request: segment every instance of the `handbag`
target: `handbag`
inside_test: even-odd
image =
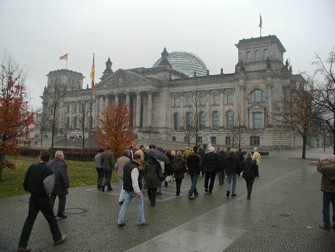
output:
[[[158,177],[160,181],[164,181],[165,180],[165,176],[162,171],[162,169],[158,168],[157,167]]]

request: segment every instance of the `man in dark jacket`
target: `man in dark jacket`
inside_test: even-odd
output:
[[[232,197],[236,196],[235,189],[236,191],[236,176],[240,171],[240,163],[239,159],[235,154],[235,149],[231,149],[229,155],[226,157],[224,166],[225,168],[225,174],[227,177],[227,191],[226,196],[229,197],[230,193],[230,189],[232,193]]]
[[[213,189],[215,180],[216,173],[219,168],[219,162],[218,157],[216,153],[214,153],[215,149],[214,147],[210,147],[209,150],[209,152],[205,154],[202,165],[203,170],[205,173],[205,183],[204,181],[205,192],[207,192],[211,193]],[[208,185],[209,183],[209,187]]]
[[[330,160],[326,159],[327,160],[320,160],[319,165],[318,163],[317,170],[322,174],[321,187],[321,191],[323,191],[323,211],[322,209],[323,217],[323,224],[319,225],[320,228],[325,230],[330,231],[330,227],[334,228],[335,230],[335,163],[334,165],[335,160],[335,156],[332,156]],[[333,212],[332,219],[333,223],[332,227],[331,225],[330,216],[330,203],[332,204]]]
[[[44,185],[43,181],[49,176],[53,174],[53,170],[46,164],[49,160],[49,153],[45,151],[41,151],[40,158],[41,162],[30,166],[26,174],[24,181],[23,186],[25,190],[30,192],[31,194],[29,202],[29,209],[28,216],[24,224],[21,235],[17,251],[20,252],[27,251],[31,251],[27,247],[30,236],[37,214],[41,211],[48,222],[54,241],[54,245],[58,245],[64,242],[66,238],[66,235],[61,235],[56,218],[54,214],[50,200],[44,189]]]
[[[57,215],[57,217],[63,218],[64,219],[68,217],[65,214],[66,195],[68,194],[69,182],[67,170],[67,165],[64,160],[64,155],[63,151],[59,150],[55,152],[55,159],[50,163],[50,167],[53,169],[55,176],[55,183],[53,191],[51,195],[51,199],[52,205],[53,207],[56,198],[58,195],[59,201]]]
[[[144,214],[144,210],[143,195],[139,187],[139,171],[138,167],[141,162],[141,156],[136,154],[135,154],[132,160],[124,166],[123,173],[123,182],[124,198],[124,202],[121,208],[119,213],[117,222],[118,227],[122,227],[125,226],[125,217],[127,213],[131,200],[136,197],[137,205],[137,226],[144,226],[148,224],[145,220]]]
[[[104,172],[104,182],[101,188],[101,189],[104,193],[106,185],[108,189],[108,191],[112,191],[112,188],[110,182],[112,175],[112,171],[115,167],[115,160],[114,153],[112,152],[110,147],[107,147],[106,151],[101,154],[101,158]]]
[[[188,193],[188,198],[192,200],[199,196],[196,185],[197,187],[198,178],[200,174],[200,158],[198,154],[197,153],[198,147],[194,145],[192,154],[188,156],[186,161],[188,169],[189,174],[191,178],[191,182],[192,182],[190,189]]]

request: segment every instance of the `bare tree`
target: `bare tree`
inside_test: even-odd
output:
[[[80,128],[82,132],[82,147],[83,151],[85,147],[85,134],[86,128],[87,130],[89,126],[88,123],[90,123],[89,117],[90,115],[90,98],[86,97],[83,99],[78,99],[79,112],[80,114],[78,118],[78,123]]]
[[[247,131],[246,125],[245,125],[243,120],[239,109],[238,109],[236,114],[236,118],[234,115],[234,125],[232,128],[233,142],[232,140],[233,145],[233,149],[236,141],[238,148],[241,148],[241,144],[244,139],[245,139]],[[240,108],[239,104],[237,107]]]
[[[43,97],[43,111],[44,119],[47,123],[46,124],[46,130],[51,130],[51,154],[53,153],[54,145],[54,140],[57,129],[59,127],[62,120],[62,109],[64,105],[64,99],[67,93],[66,85],[61,82],[59,78],[56,78],[54,82],[50,84],[51,86],[47,89],[44,90]]]
[[[293,129],[301,135],[303,141],[302,152],[302,159],[306,159],[306,148],[307,140],[312,134],[315,127],[315,120],[316,112],[313,106],[314,94],[314,90],[310,84],[311,83],[305,82],[307,83],[301,83],[297,86],[292,86],[290,91],[290,95],[284,95],[282,103],[282,108],[278,103],[274,108],[274,120],[281,123],[283,127],[289,129]]]
[[[316,55],[316,61],[313,63],[316,67],[315,73],[315,77],[321,76],[322,80],[322,85],[316,88],[317,94],[315,97],[314,102],[318,111],[319,109],[318,119],[324,122],[329,128],[333,135],[333,154],[335,154],[335,76],[334,72],[335,56],[335,52],[331,51],[328,57],[325,61],[318,55]]]

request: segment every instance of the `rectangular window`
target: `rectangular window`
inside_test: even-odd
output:
[[[202,137],[198,137],[198,143],[202,143]]]
[[[231,143],[231,138],[230,137],[226,137],[225,139],[225,143],[226,145],[230,145]]]
[[[176,141],[176,137],[174,136],[172,136],[172,141]]]
[[[214,94],[216,95],[213,95],[213,105],[219,105],[220,103],[220,96],[218,94]]]
[[[173,100],[173,106],[175,107],[179,107],[180,105],[180,98],[179,97],[175,97]]]
[[[263,113],[261,112],[253,112],[252,114],[253,124],[253,128],[257,129],[260,128],[264,128],[264,122]]]
[[[228,93],[227,96],[227,104],[233,104],[234,96],[234,94],[232,93]]]
[[[250,139],[250,146],[259,146],[260,144],[260,137],[256,136],[251,136]]]
[[[192,97],[188,96],[186,98],[186,106],[191,106],[192,104]]]
[[[206,102],[206,98],[205,95],[202,95],[199,97],[199,101],[200,105],[204,106]]]
[[[211,143],[216,145],[217,144],[216,141],[216,137],[212,136],[214,137],[211,137]]]

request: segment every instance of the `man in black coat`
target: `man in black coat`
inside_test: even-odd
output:
[[[196,185],[197,187],[198,178],[200,174],[201,167],[200,163],[201,163],[199,155],[197,153],[198,147],[194,145],[192,154],[188,156],[186,161],[188,169],[189,174],[191,178],[191,182],[192,182],[190,189],[188,193],[188,198],[192,200],[199,196]]]
[[[107,186],[109,192],[113,190],[111,186],[110,182],[112,175],[112,170],[115,169],[115,160],[114,153],[112,152],[110,147],[107,147],[106,151],[104,151],[101,155],[101,159],[103,167],[104,173],[104,182],[102,186],[101,185],[101,189],[104,193],[105,189],[105,186]]]
[[[218,171],[219,167],[219,161],[218,157],[216,153],[214,153],[215,149],[214,147],[210,147],[209,150],[209,152],[205,154],[202,165],[203,170],[205,173],[205,183],[204,181],[205,192],[207,192],[211,193],[213,189],[215,180],[216,172]]]
[[[226,157],[224,165],[225,170],[225,174],[227,177],[227,189],[226,196],[229,197],[230,193],[230,189],[232,193],[232,197],[236,196],[236,192],[235,194],[236,188],[236,177],[239,172],[240,174],[240,162],[239,158],[235,155],[235,149],[231,149],[229,155]]]
[[[50,157],[48,152],[42,151],[40,155],[40,163],[34,164],[30,166],[26,174],[24,181],[23,186],[25,190],[30,192],[31,194],[29,201],[29,209],[28,216],[24,224],[21,235],[17,251],[19,252],[30,251],[27,247],[30,236],[37,214],[41,211],[48,222],[54,241],[54,245],[58,245],[64,242],[66,238],[66,235],[61,235],[58,225],[57,220],[54,214],[50,200],[45,190],[43,181],[49,176],[53,174],[53,170],[47,165]]]
[[[67,165],[64,160],[64,155],[63,151],[59,150],[55,152],[55,159],[50,163],[50,167],[53,169],[55,176],[55,183],[53,191],[51,195],[51,199],[52,205],[53,207],[56,198],[58,195],[59,201],[57,215],[57,217],[63,218],[64,219],[68,217],[65,214],[66,195],[68,194],[69,182],[67,170]]]
[[[219,150],[219,152],[217,153],[219,161],[219,170],[217,171],[217,175],[219,179],[219,185],[223,185],[224,183],[224,164],[226,156],[226,154],[223,147],[220,147]]]

